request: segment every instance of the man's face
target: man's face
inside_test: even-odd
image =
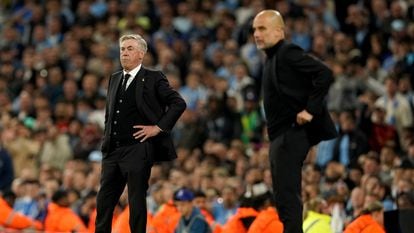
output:
[[[205,209],[207,206],[207,201],[205,197],[198,197],[194,198],[193,202],[194,206],[198,207],[200,209]]]
[[[269,48],[273,46],[280,41],[283,37],[283,31],[281,27],[278,27],[274,19],[272,20],[270,16],[261,14],[263,15],[257,15],[253,22],[253,31],[254,31],[253,35],[258,49],[265,49]]]
[[[193,206],[191,201],[176,201],[175,204],[177,208],[177,209],[181,214],[183,216],[189,217],[191,215],[192,209]]]
[[[120,59],[122,67],[127,71],[130,71],[142,63],[143,58],[145,54],[145,53],[141,48],[136,40],[130,39],[128,39],[120,43]]]

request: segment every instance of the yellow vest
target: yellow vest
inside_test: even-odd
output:
[[[304,233],[332,233],[332,231],[330,225],[331,217],[328,215],[322,214],[312,211],[307,211],[307,216],[303,223],[303,229]]]

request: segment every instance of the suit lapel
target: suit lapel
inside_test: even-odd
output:
[[[110,105],[111,111],[113,108],[116,100],[116,96],[117,90],[119,86],[122,79],[122,72],[118,72],[120,73],[115,74],[112,79],[112,85],[109,85],[110,88],[108,98],[110,98],[109,103],[111,103],[111,107]]]
[[[142,65],[141,68],[137,74],[135,78],[136,80],[136,102],[139,110],[143,103],[143,91],[145,83],[145,73],[146,71]]]
[[[146,69],[142,66],[140,70],[137,74],[135,78],[137,79],[136,82],[136,101],[138,110],[142,116],[148,119],[152,124],[156,123],[158,118],[151,108],[152,104],[155,104],[152,102],[148,102],[151,101],[156,101],[149,99],[145,100],[144,97],[144,89],[145,85],[150,85],[146,82],[148,82],[147,78],[150,78],[148,73]],[[152,81],[151,84],[153,83]]]
[[[147,71],[142,65],[141,68],[137,74],[135,78],[136,78],[136,89],[135,87],[136,93],[136,98],[137,108],[140,113],[143,117],[148,119],[151,123],[155,123],[154,122],[150,120],[152,119],[151,117],[152,113],[150,109],[147,108],[147,104],[144,99],[144,88],[146,84],[147,80],[146,79],[148,78]]]

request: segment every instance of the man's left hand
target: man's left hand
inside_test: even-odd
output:
[[[141,139],[140,142],[144,142],[147,139],[151,137],[153,137],[157,135],[161,132],[161,130],[158,126],[154,125],[134,125],[133,128],[138,129],[133,135],[134,138],[137,139]]]
[[[298,125],[302,125],[308,123],[313,119],[313,115],[306,111],[307,110],[302,110],[302,111],[298,113],[296,117],[296,121]]]

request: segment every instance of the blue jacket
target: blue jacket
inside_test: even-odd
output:
[[[188,219],[182,216],[180,219],[178,224],[175,230],[175,233],[211,233],[211,230],[207,222],[204,217],[201,213],[199,209],[195,207],[193,207],[192,213]]]

